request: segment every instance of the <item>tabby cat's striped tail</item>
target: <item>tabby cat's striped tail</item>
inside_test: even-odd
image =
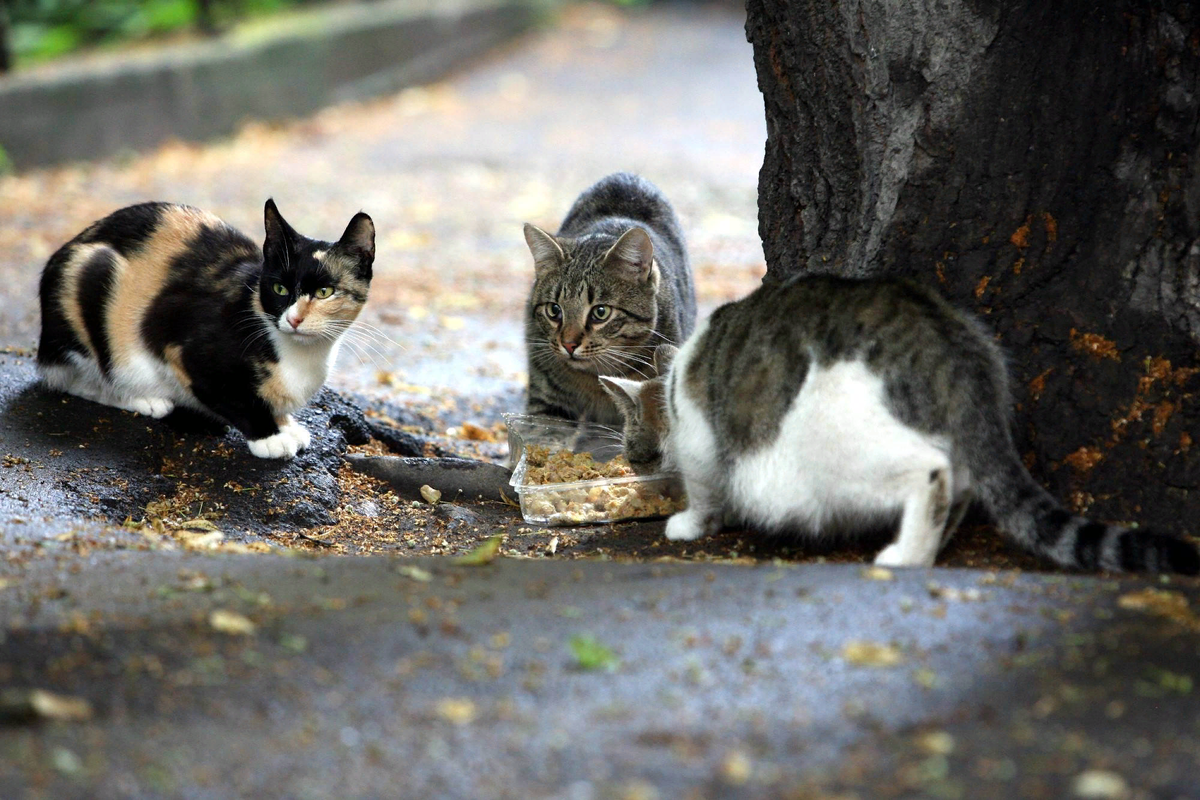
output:
[[[1145,529],[1103,524],[1070,513],[1036,482],[1012,453],[995,461],[982,470],[972,469],[978,477],[977,492],[1000,530],[1025,549],[1064,567],[1086,570],[1169,572],[1191,575],[1200,574],[1200,553],[1192,542],[1178,537]]]

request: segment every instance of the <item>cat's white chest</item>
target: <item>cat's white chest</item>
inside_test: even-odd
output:
[[[272,368],[272,373],[264,386],[266,396],[278,413],[291,413],[305,405],[326,381],[330,368],[336,357],[337,343],[298,344],[289,341],[284,337],[279,337],[277,344],[280,359]]]

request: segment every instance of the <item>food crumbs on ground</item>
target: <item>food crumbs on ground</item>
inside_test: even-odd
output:
[[[585,487],[567,486],[553,490],[549,485],[606,479],[637,477],[624,458],[619,456],[605,462],[597,462],[589,452],[575,453],[566,450],[552,451],[548,447],[533,445],[526,449],[526,480],[529,485],[548,488],[533,491],[525,501],[525,508],[531,517],[545,520],[550,524],[573,524],[670,515],[686,507],[684,499],[665,496],[658,482],[633,482]]]

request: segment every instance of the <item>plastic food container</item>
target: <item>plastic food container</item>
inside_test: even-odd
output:
[[[507,413],[504,417],[507,426],[513,472],[510,482],[518,495],[523,516],[527,522],[551,526],[601,524],[631,519],[663,517],[687,507],[679,475],[664,473],[642,476],[615,477],[548,483],[531,483],[528,479],[531,453],[536,456],[544,447],[552,453],[563,451],[589,454],[594,462],[602,464],[623,453],[619,433],[607,427],[556,418]]]

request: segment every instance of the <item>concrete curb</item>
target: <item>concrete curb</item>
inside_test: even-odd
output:
[[[100,60],[4,77],[0,82],[0,143],[12,164],[19,169],[151,148],[169,139],[203,140],[230,134],[246,119],[277,120],[303,116],[333,103],[376,96],[439,77],[458,64],[530,28],[541,16],[547,4],[525,0],[463,0],[459,2],[415,2],[411,0],[387,0],[367,5],[331,8],[267,27],[246,30],[212,41],[168,48],[150,54]]]

